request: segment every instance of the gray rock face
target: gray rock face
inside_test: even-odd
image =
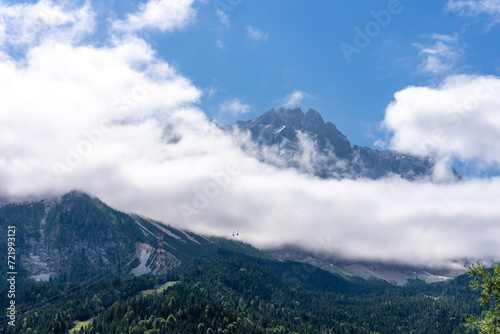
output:
[[[147,221],[142,221],[140,217],[135,217],[112,209],[98,199],[77,191],[73,191],[56,199],[22,203],[13,203],[0,207],[0,222],[15,226],[17,231],[17,260],[19,271],[36,280],[48,280],[53,277],[69,281],[78,282],[107,271],[120,269],[124,272],[131,272],[138,264],[139,268],[133,274],[147,273],[155,267],[157,253],[146,248],[154,249],[157,241],[156,234],[162,231]],[[171,229],[170,234],[176,236],[165,235],[164,242],[186,244],[185,254],[193,243],[197,248],[200,242],[193,242],[182,231]],[[172,254],[178,245],[170,247],[166,243],[164,252],[166,265],[169,269],[180,265],[179,253]],[[6,244],[5,234],[0,236],[0,243]],[[4,252],[7,248],[0,250],[0,256]],[[5,274],[5,267],[0,272]]]
[[[300,108],[291,109],[279,108],[270,110],[258,118],[247,121],[239,121],[226,127],[226,131],[233,131],[237,129],[244,132],[248,131],[255,146],[251,147],[244,146],[243,148],[255,155],[263,162],[269,163],[282,168],[295,168],[305,173],[314,175],[321,178],[352,179],[362,178],[377,179],[394,175],[398,175],[405,179],[412,180],[432,175],[434,164],[428,159],[411,156],[389,150],[379,151],[366,147],[352,146],[346,136],[331,122],[325,122],[319,113],[311,109],[305,115]],[[456,171],[450,170],[457,176]]]
[[[285,246],[285,247],[267,250],[267,253],[279,261],[291,261],[299,263],[306,263],[346,277],[360,277],[366,279],[373,279],[382,280],[394,284],[402,286],[406,285],[411,280],[419,279],[429,283],[445,281],[453,278],[466,272],[465,265],[468,262],[458,261],[451,266],[418,266],[385,262],[376,262],[358,261],[343,259],[332,255],[309,252],[293,246]],[[298,266],[296,271],[299,275],[294,276],[300,278],[300,273],[307,268]]]

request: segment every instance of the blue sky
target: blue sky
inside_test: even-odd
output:
[[[224,123],[256,117],[271,108],[283,105],[287,95],[295,91],[305,92],[305,96],[299,104],[303,109],[314,108],[346,134],[352,143],[373,147],[374,142],[384,136],[384,132],[377,131],[387,106],[394,99],[394,93],[410,85],[435,85],[450,74],[498,74],[500,64],[499,25],[490,26],[491,20],[487,15],[472,17],[445,9],[446,1],[338,1],[233,1],[197,2],[193,5],[197,10],[196,18],[182,30],[164,33],[148,31],[143,35],[158,52],[159,56],[175,66],[181,73],[206,92],[200,105],[209,117]],[[349,64],[339,46],[343,42],[354,46],[355,27],[365,30],[367,24],[375,21],[371,11],[379,13],[392,4],[398,8],[398,14],[392,14],[388,24],[370,39],[368,46],[353,56]],[[442,63],[446,70],[433,72],[422,68],[427,56],[420,50],[436,47],[436,34],[449,36],[454,40],[445,44],[450,48],[442,51]],[[237,115],[221,112],[221,104],[234,99],[247,106],[246,113]],[[119,17],[121,11],[130,11],[135,5],[129,2],[125,8],[116,8]],[[258,31],[257,36],[249,34],[249,28]],[[447,59],[449,53],[455,54]]]

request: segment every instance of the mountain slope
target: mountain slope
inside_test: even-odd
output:
[[[234,134],[240,132],[248,132],[254,146],[245,143],[243,148],[248,152],[257,156],[261,161],[285,168],[295,168],[303,172],[323,178],[350,179],[362,178],[377,179],[394,175],[398,175],[405,179],[412,180],[432,175],[434,166],[431,160],[398,153],[394,151],[387,150],[381,151],[359,146],[352,146],[346,136],[331,122],[325,122],[319,113],[311,109],[305,115],[300,108],[290,109],[279,108],[270,110],[261,116],[249,121],[239,121],[225,128]],[[449,170],[457,177],[456,171]]]
[[[0,208],[0,222],[7,222],[11,225],[16,226],[18,238],[18,262],[30,277],[39,280],[47,280],[51,277],[63,277],[70,280],[79,280],[127,260],[130,254],[134,254],[136,243],[146,242],[148,239],[137,224],[128,216],[107,206],[96,198],[74,191],[56,199],[30,203],[9,204]]]
[[[216,256],[221,248],[232,249],[244,253],[259,253],[263,257],[267,256],[249,245],[245,245],[229,240],[207,239],[194,233],[173,228],[150,219],[117,211],[96,198],[80,192],[73,191],[59,198],[34,202],[8,204],[0,207],[0,226],[16,226],[17,234],[17,260],[19,272],[36,280],[46,280],[54,278],[76,282],[106,271],[137,275],[147,274],[154,270],[156,263],[157,233],[164,233],[164,245],[167,270],[177,267],[194,259]],[[6,244],[6,233],[1,233],[0,243]],[[6,249],[0,248],[0,254],[6,255]]]
[[[466,269],[463,264],[456,263],[455,267],[430,265],[428,266],[416,266],[386,262],[371,262],[359,260],[351,260],[339,258],[332,254],[317,254],[294,247],[290,246],[280,248],[272,249],[265,251],[274,258],[280,261],[292,261],[298,263],[310,264],[328,271],[339,274],[345,277],[360,277],[366,279],[376,279],[403,286],[416,279],[431,283],[447,281],[465,273]]]

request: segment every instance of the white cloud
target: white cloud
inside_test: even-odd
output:
[[[445,8],[450,11],[458,12],[460,15],[475,16],[482,14],[489,15],[492,19],[491,25],[495,24],[500,23],[500,0],[448,0]]]
[[[499,257],[497,242],[500,232],[497,222],[500,214],[495,208],[500,204],[500,179],[486,180],[474,180],[460,183],[439,185],[428,182],[409,182],[397,178],[377,181],[361,180],[328,181],[311,178],[291,170],[279,170],[262,164],[244,155],[221,133],[207,126],[203,118],[192,118],[179,114],[174,127],[183,139],[179,144],[170,146],[165,153],[171,157],[163,166],[143,165],[143,177],[134,189],[126,183],[119,183],[121,197],[101,191],[106,202],[159,219],[166,220],[179,227],[188,228],[202,233],[230,236],[232,231],[239,230],[242,239],[262,247],[271,247],[286,243],[343,256],[373,260],[389,260],[430,265],[446,263],[451,260],[468,258]],[[238,173],[230,173],[227,165],[232,162],[241,168]],[[130,170],[126,177],[137,179]],[[188,166],[204,166],[198,168]]]
[[[384,123],[387,128],[394,133],[390,145],[394,149],[418,155],[433,155],[444,158],[455,157],[464,161],[476,161],[489,165],[500,163],[500,99],[500,78],[496,77],[468,76],[462,75],[449,77],[436,87],[409,87],[395,94],[395,101],[387,108]]]
[[[219,91],[220,90],[215,81],[211,86],[206,89],[205,90],[205,94],[209,99],[215,96]]]
[[[413,45],[419,48],[419,56],[423,59],[419,69],[423,72],[426,72],[434,74],[439,74],[449,72],[456,64],[461,54],[458,45],[458,34],[450,35],[433,34],[430,38],[431,42],[430,44],[424,45],[417,43]]]
[[[10,6],[0,2],[0,49],[12,48],[23,51],[28,47],[40,43],[41,38],[45,40],[49,39],[67,43],[73,43],[78,42],[92,32],[95,24],[94,20],[95,15],[88,2],[81,7],[77,8],[71,7],[65,2],[65,6],[57,4],[49,0],[43,0],[33,4],[18,4]]]
[[[0,102],[0,142],[4,143],[0,151],[1,180],[12,180],[2,184],[2,195],[35,193],[39,191],[55,191],[69,187],[79,187],[78,178],[91,180],[90,171],[111,168],[111,159],[125,156],[142,150],[162,133],[162,123],[173,111],[188,107],[199,100],[201,92],[166,63],[155,57],[155,53],[146,42],[137,38],[116,39],[113,45],[101,47],[79,44],[78,24],[73,22],[81,12],[93,13],[89,6],[76,10],[59,7],[46,7],[47,3],[42,1],[30,7],[17,5],[11,6],[1,5],[3,15],[9,17],[8,28],[33,24],[27,30],[37,34],[37,38],[27,38],[25,42],[26,56],[21,60],[11,57],[8,48],[0,59],[0,87],[5,95]],[[26,16],[42,6],[45,11],[56,13],[42,22],[51,22],[48,27],[40,28],[38,21],[27,21]],[[143,131],[147,132],[140,138],[135,137]],[[55,33],[53,26],[61,30]]]
[[[229,28],[230,24],[229,17],[229,15],[223,11],[219,9],[217,9],[216,12],[217,15],[221,24],[224,28]]]
[[[246,27],[247,31],[247,37],[256,41],[263,41],[263,42],[267,41],[268,37],[268,34],[255,27],[251,26],[248,26]]]
[[[300,105],[302,101],[308,94],[302,91],[298,90],[292,92],[285,97],[283,101],[283,106],[289,108],[300,106]]]
[[[387,143],[384,141],[379,139],[375,141],[373,145],[375,145],[373,146],[379,149],[382,149],[383,150],[387,148]]]
[[[138,11],[133,14],[128,14],[126,20],[122,21],[114,21],[113,26],[117,31],[132,32],[140,31],[144,29],[157,30],[164,32],[182,28],[191,22],[195,17],[196,13],[192,6],[194,0],[150,0],[146,3],[140,5]]]
[[[237,98],[233,98],[235,99],[224,101],[220,106],[220,111],[225,114],[229,114],[233,116],[236,116],[244,114],[250,112],[250,107],[249,105],[242,102]]]

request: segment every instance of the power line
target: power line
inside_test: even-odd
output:
[[[97,275],[73,287],[66,291],[64,291],[57,295],[51,297],[42,301],[26,307],[18,311],[20,312],[19,317],[32,313],[44,307],[52,305],[67,298],[92,286],[107,278],[115,273],[124,267],[135,254],[135,251],[118,263],[109,268]],[[105,276],[102,277],[98,280],[84,287],[84,285],[101,276],[112,270],[113,271]],[[6,320],[0,321],[0,325],[1,325],[9,321],[9,319],[4,319]],[[67,293],[75,289],[79,289],[68,294]],[[44,304],[38,307],[35,306],[42,304]],[[151,237],[147,242],[151,241]],[[115,270],[113,268],[119,266]],[[3,318],[7,318],[6,314]],[[156,244],[157,240],[154,244],[152,245]],[[58,297],[62,297],[58,299]]]

